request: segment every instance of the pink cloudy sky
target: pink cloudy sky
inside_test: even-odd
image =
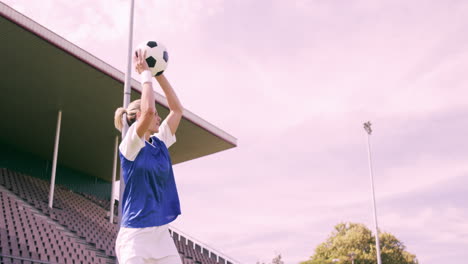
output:
[[[277,252],[282,254],[286,264],[294,264],[307,259],[339,221],[362,222],[372,227],[371,201],[365,133],[361,124],[369,119],[374,123],[373,148],[379,224],[382,230],[394,233],[423,264],[461,263],[468,258],[468,103],[468,19],[468,1],[351,0],[230,1],[220,0],[148,0],[135,2],[135,44],[146,39],[156,39],[166,43],[171,59],[167,75],[186,108],[238,138],[237,148],[175,166],[183,214],[173,225],[242,262],[270,261]],[[114,0],[43,0],[39,1],[5,0],[7,4],[122,71],[126,65],[128,1]]]

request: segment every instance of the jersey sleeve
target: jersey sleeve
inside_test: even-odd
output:
[[[159,139],[164,142],[167,148],[168,148],[176,142],[176,136],[172,134],[171,130],[168,124],[166,118],[161,124],[159,128],[159,132],[152,135],[155,136]]]
[[[138,154],[141,149],[145,146],[145,142],[144,137],[139,137],[136,131],[136,126],[137,122],[136,122],[131,125],[119,147],[119,149],[122,154],[126,159],[130,161],[134,161]]]

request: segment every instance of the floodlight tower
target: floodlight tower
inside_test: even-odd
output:
[[[377,264],[381,264],[380,246],[378,228],[377,216],[376,205],[375,197],[374,182],[373,177],[372,160],[371,156],[370,137],[372,132],[371,125],[372,125],[370,121],[369,121],[365,123],[364,124],[364,128],[367,133],[368,152],[369,168],[370,173],[371,187],[373,206],[373,212],[375,228],[376,248],[377,260]]]

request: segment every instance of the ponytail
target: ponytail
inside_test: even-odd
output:
[[[125,113],[127,113],[127,110],[125,108],[121,107],[120,107],[115,111],[114,124],[117,130],[122,131],[123,125],[122,121],[124,112]]]
[[[136,120],[136,115],[140,110],[140,99],[139,99],[130,103],[126,109],[122,107],[117,108],[115,112],[114,120],[114,124],[117,130],[122,131],[123,125],[122,121],[123,119],[123,115],[125,112],[126,116],[126,120],[128,125],[131,126]]]

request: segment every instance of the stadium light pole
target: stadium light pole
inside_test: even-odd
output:
[[[113,223],[114,215],[114,205],[115,201],[114,196],[115,188],[114,183],[116,180],[117,163],[118,153],[118,144],[119,140],[117,135],[115,138],[114,149],[114,155],[113,168],[112,177],[111,194],[110,213],[110,223]]]
[[[134,0],[131,0],[130,3],[129,29],[128,38],[127,67],[125,76],[124,91],[123,103],[123,107],[126,108],[130,102],[131,90],[131,75],[132,53],[133,31],[134,9]],[[123,193],[125,188],[125,184],[122,175],[123,177],[122,169],[120,169],[120,173],[121,177],[120,181],[119,198],[119,211],[118,222],[120,227],[122,212],[122,201]],[[128,125],[126,120],[126,116],[124,113],[123,117],[122,140],[126,135],[128,129]]]
[[[372,125],[370,121],[364,123],[364,128],[367,133],[368,153],[369,167],[371,184],[371,188],[373,204],[373,212],[375,228],[376,248],[377,260],[377,264],[381,264],[380,246],[378,230],[377,213],[376,208],[375,193],[373,176],[372,161],[371,155],[370,138],[372,131],[371,125]]]

